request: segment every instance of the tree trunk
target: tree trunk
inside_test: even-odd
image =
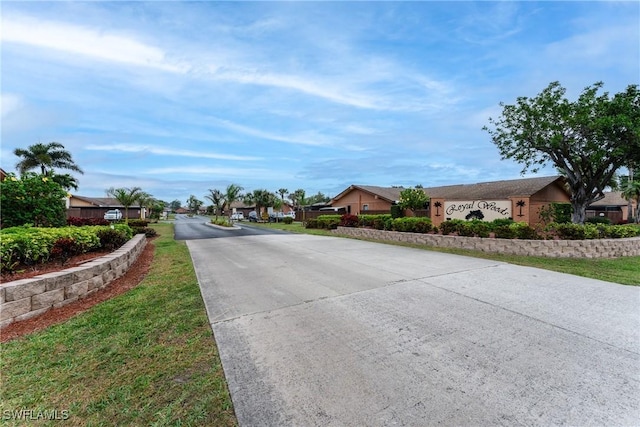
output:
[[[584,224],[586,217],[586,209],[588,202],[586,192],[582,185],[579,182],[572,186],[570,182],[570,185],[572,194],[571,198],[572,214],[572,223],[577,224]]]
[[[579,224],[584,224],[586,217],[586,204],[582,203],[577,203],[573,201],[571,202],[572,208],[572,223]]]

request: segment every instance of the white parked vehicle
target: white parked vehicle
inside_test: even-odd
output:
[[[118,209],[114,209],[116,210],[108,210],[104,215],[104,219],[107,220],[118,220],[122,219],[122,212]]]
[[[238,213],[233,213],[231,216],[231,220],[237,221],[241,221],[245,219],[244,214],[241,212],[236,212]]]

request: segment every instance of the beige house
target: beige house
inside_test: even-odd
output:
[[[480,219],[488,221],[498,218],[510,218],[516,221],[532,224],[540,222],[540,209],[554,202],[570,202],[570,195],[564,184],[564,179],[560,176],[551,176],[479,183],[424,188],[425,193],[431,198],[428,209],[418,214],[428,216],[436,226],[449,219]],[[398,202],[403,188],[352,185],[332,199],[332,206],[344,207],[347,212],[355,215],[367,213],[389,213],[392,205]]]
[[[67,202],[67,218],[71,217],[90,218],[103,218],[105,213],[109,210],[116,209],[120,209],[124,218],[125,212],[125,208],[116,198],[100,198],[71,195]],[[141,210],[140,206],[130,206],[128,209],[128,219],[134,219],[141,218]]]

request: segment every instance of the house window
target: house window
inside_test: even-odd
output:
[[[364,211],[368,211],[369,209],[369,205],[367,204],[363,204],[362,209]]]

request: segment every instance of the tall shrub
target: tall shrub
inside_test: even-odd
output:
[[[27,172],[19,179],[13,174],[8,174],[5,180],[0,183],[0,189],[1,223],[3,228],[30,224],[40,227],[58,227],[66,225],[65,208],[65,199],[68,195],[59,184],[55,182],[49,177]]]

